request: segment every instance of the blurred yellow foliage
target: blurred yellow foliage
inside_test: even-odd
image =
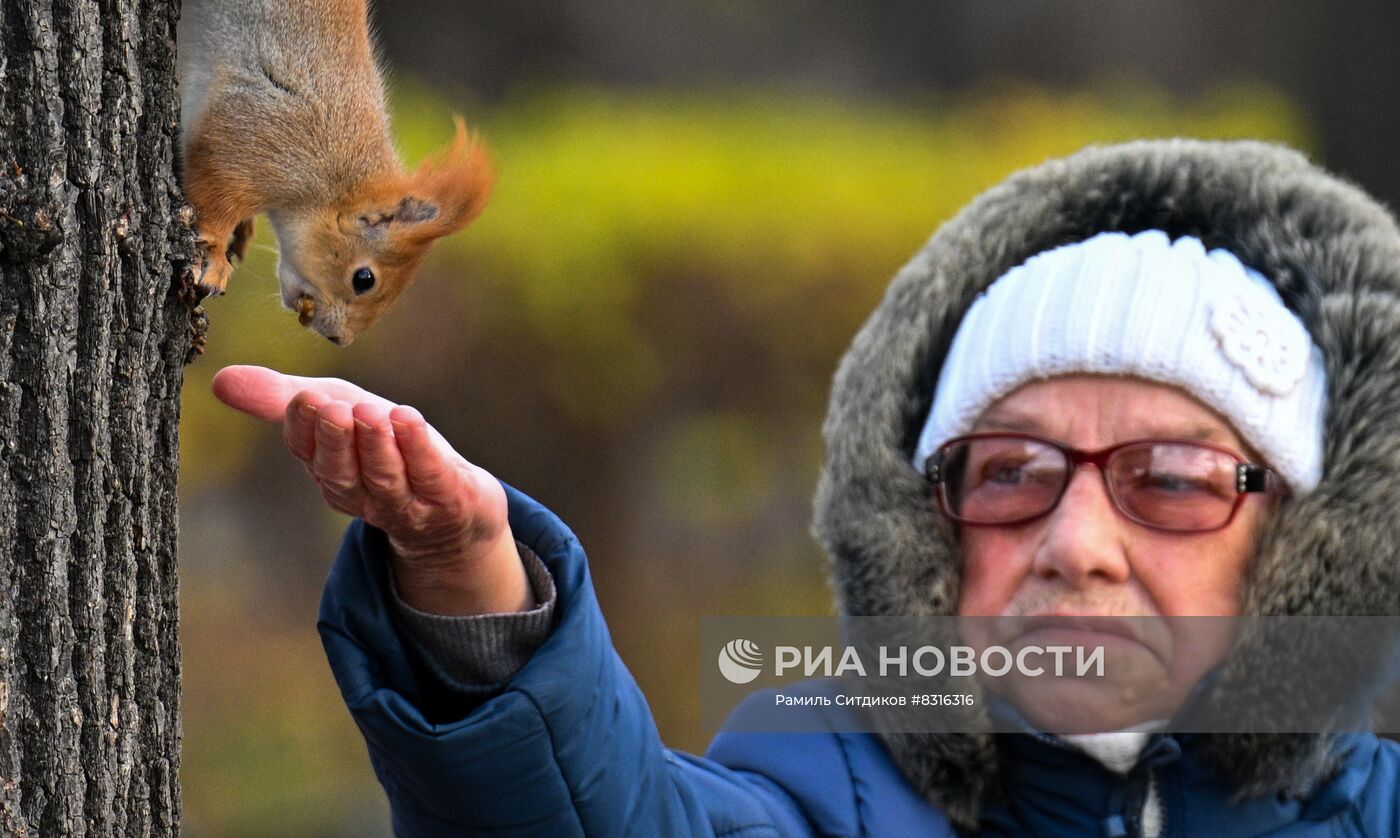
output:
[[[538,372],[573,409],[606,422],[648,395],[663,374],[654,351],[634,326],[649,283],[677,272],[701,278],[742,310],[780,310],[829,282],[845,287],[861,313],[894,271],[939,224],[976,193],[1014,170],[1092,143],[1151,136],[1258,137],[1308,146],[1307,132],[1293,107],[1266,89],[1236,85],[1185,104],[1141,88],[1058,96],[1040,89],[1004,87],[922,104],[842,102],[801,94],[626,93],[593,89],[537,92],[477,117],[502,174],[487,213],[465,234],[450,239],[432,258],[469,277],[473,295],[511,301],[493,309],[497,327],[520,331],[557,349],[551,366]],[[207,397],[207,375],[221,363],[244,360],[315,374],[342,366],[343,354],[296,328],[277,302],[271,231],[263,223],[253,257],[239,270],[231,295],[208,304],[214,324],[209,357],[191,369],[188,389],[194,402]],[[405,158],[414,162],[449,137],[451,104],[421,87],[403,83],[393,94],[395,126]],[[203,405],[187,405],[201,421],[183,434],[187,481],[195,485],[246,457],[245,441],[205,425]],[[606,380],[607,399],[595,391]]]

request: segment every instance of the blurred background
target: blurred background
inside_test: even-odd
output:
[[[283,452],[276,430],[224,410],[209,396],[208,379],[225,363],[259,363],[306,375],[338,375],[421,410],[466,456],[556,510],[581,536],[618,649],[648,696],[667,743],[703,751],[696,684],[699,617],[718,614],[829,614],[824,559],[807,532],[827,389],[838,357],[896,269],[966,200],[1012,171],[1091,143],[1164,135],[1267,138],[1291,143],[1393,204],[1400,193],[1395,136],[1400,128],[1400,7],[1375,1],[1348,4],[1344,15],[1316,2],[1134,4],[1097,0],[1001,2],[889,0],[395,0],[373,10],[390,79],[394,126],[409,164],[450,138],[452,112],[464,113],[488,138],[501,174],[492,203],[478,222],[436,249],[414,287],[374,329],[343,351],[305,331],[277,304],[274,239],[265,223],[228,296],[209,302],[209,351],[187,370],[182,433],[181,523],[185,829],[190,836],[388,836],[387,812],[358,734],[338,696],[314,627],[320,587],[347,521],[325,509],[298,464]]]

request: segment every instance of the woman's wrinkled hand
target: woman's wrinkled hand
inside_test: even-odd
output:
[[[508,524],[505,491],[492,475],[464,459],[411,407],[398,405],[341,379],[289,376],[264,367],[232,365],[217,372],[212,384],[214,395],[233,408],[268,421],[281,422],[286,448],[302,463],[331,507],[384,530],[392,547],[394,578],[401,597],[411,606],[430,613],[462,615],[514,611],[531,607],[534,601]]]

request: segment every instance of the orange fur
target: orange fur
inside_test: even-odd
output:
[[[483,148],[459,121],[458,136],[452,146],[426,162],[416,173],[364,184],[363,191],[346,196],[334,206],[295,213],[271,213],[283,244],[284,302],[295,309],[298,298],[285,295],[287,281],[314,286],[315,313],[311,326],[343,346],[378,319],[410,284],[435,240],[461,229],[483,209],[495,176]],[[369,267],[378,281],[370,293],[355,294],[350,284],[355,269]],[[333,281],[321,284],[315,277],[332,277]]]
[[[475,133],[469,131],[464,120],[455,115],[456,134],[452,143],[447,149],[427,159],[406,179],[404,192],[436,202],[440,208],[441,216],[410,235],[420,238],[435,238],[455,232],[474,220],[485,207],[495,180],[494,170],[484,145]]]
[[[253,214],[266,212],[281,245],[278,272],[284,306],[300,312],[315,311],[307,325],[339,344],[346,344],[381,316],[411,282],[433,242],[464,227],[484,209],[495,176],[484,145],[458,116],[454,141],[409,174],[404,171],[391,142],[380,77],[370,45],[365,0],[189,0],[182,54],[184,188],[196,213],[205,259],[201,282],[221,292],[233,268],[229,259],[246,249]],[[374,278],[369,288],[356,288],[355,274],[366,271]]]

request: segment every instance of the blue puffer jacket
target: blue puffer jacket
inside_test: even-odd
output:
[[[431,687],[415,675],[387,602],[387,550],[382,534],[357,521],[350,528],[327,583],[318,624],[336,680],[366,742],[375,771],[390,798],[396,834],[403,836],[517,835],[546,836],[952,836],[949,821],[913,791],[874,735],[719,733],[704,759],[669,750],[660,741],[645,699],[614,650],[593,592],[583,551],[572,533],[548,510],[507,486],[513,534],[543,558],[557,585],[556,624],[548,640],[503,691],[445,723],[432,723],[424,710]],[[1191,737],[1158,737],[1146,748],[1139,770],[1123,779],[1049,736],[999,736],[1006,800],[985,811],[983,835],[1136,835],[1137,824],[1122,813],[1141,801],[1149,762],[1166,812],[1163,836],[1400,836],[1400,747],[1368,735],[1349,738],[1341,773],[1305,801],[1258,800],[1232,805],[1229,792],[1194,759]]]

